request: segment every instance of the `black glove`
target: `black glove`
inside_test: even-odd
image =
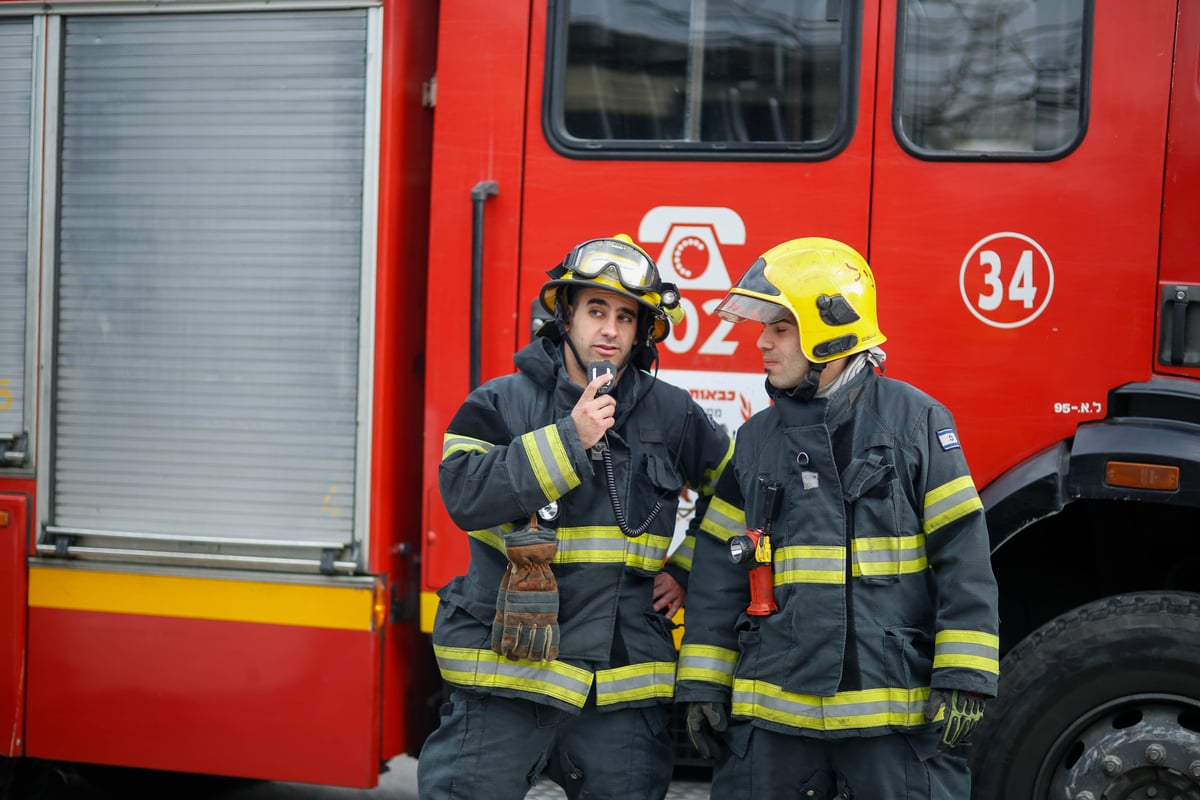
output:
[[[492,631],[492,650],[512,660],[524,659],[550,661],[557,658],[560,638],[558,622],[559,599],[556,580],[550,566],[556,551],[556,531],[532,528],[513,531],[504,538],[506,554],[510,562],[501,580]]]
[[[729,711],[725,704],[713,702],[697,702],[689,704],[686,719],[689,739],[703,759],[716,759],[721,755],[722,747],[716,734],[727,730]]]
[[[950,749],[968,740],[973,731],[983,717],[985,700],[981,694],[957,689],[941,689],[933,688],[923,711],[927,721],[933,721],[941,709],[945,708],[944,726],[942,730],[940,746],[944,749]]]

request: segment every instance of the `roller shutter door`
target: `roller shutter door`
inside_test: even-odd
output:
[[[52,528],[106,532],[136,540],[223,542],[349,544],[354,536],[365,132],[368,16],[365,11],[293,12],[83,16],[66,18],[62,80],[61,164],[54,364]]]

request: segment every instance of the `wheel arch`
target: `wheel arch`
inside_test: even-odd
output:
[[[1013,467],[980,491],[987,517],[993,561],[1001,591],[1002,647],[1005,651],[1038,626],[1073,607],[1117,592],[1158,589],[1200,590],[1200,580],[1184,576],[1180,564],[1200,569],[1200,539],[1185,534],[1194,527],[1200,503],[1200,423],[1200,384],[1175,379],[1157,378],[1147,382],[1126,384],[1109,392],[1107,418],[1079,425],[1072,439],[1057,442]],[[1106,475],[1110,461],[1161,466],[1178,470],[1178,485],[1170,491],[1112,484]]]

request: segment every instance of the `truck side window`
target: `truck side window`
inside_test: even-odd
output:
[[[1086,123],[1088,46],[1091,9],[1089,0],[901,0],[897,49],[894,129],[899,141],[915,154],[933,157],[974,157],[1043,158],[1064,155],[1080,140]]]
[[[557,5],[558,14],[550,23],[546,134],[552,144],[569,155],[603,155],[602,151],[635,150],[693,155],[700,153],[829,153],[848,138],[851,125],[852,71],[856,68],[857,4],[842,0],[763,0],[751,3],[724,0],[569,0]]]

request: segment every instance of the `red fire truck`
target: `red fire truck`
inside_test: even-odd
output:
[[[759,252],[796,235],[833,236],[859,248],[876,269],[890,375],[917,383],[950,406],[986,506],[1002,600],[1002,696],[991,704],[973,750],[978,798],[1195,796],[1200,790],[1200,494],[1200,242],[1200,4],[1187,0],[1097,3],[1093,0],[271,0],[0,0],[0,730],[0,788],[22,764],[55,761],[370,787],[386,760],[420,748],[441,691],[427,641],[438,588],[465,567],[466,543],[440,504],[435,477],[445,425],[473,385],[505,372],[540,320],[536,289],[574,242],[626,231],[683,290],[686,319],[663,345],[660,377],[683,386],[730,431],[767,403],[752,329],[719,321],[713,307]]]

